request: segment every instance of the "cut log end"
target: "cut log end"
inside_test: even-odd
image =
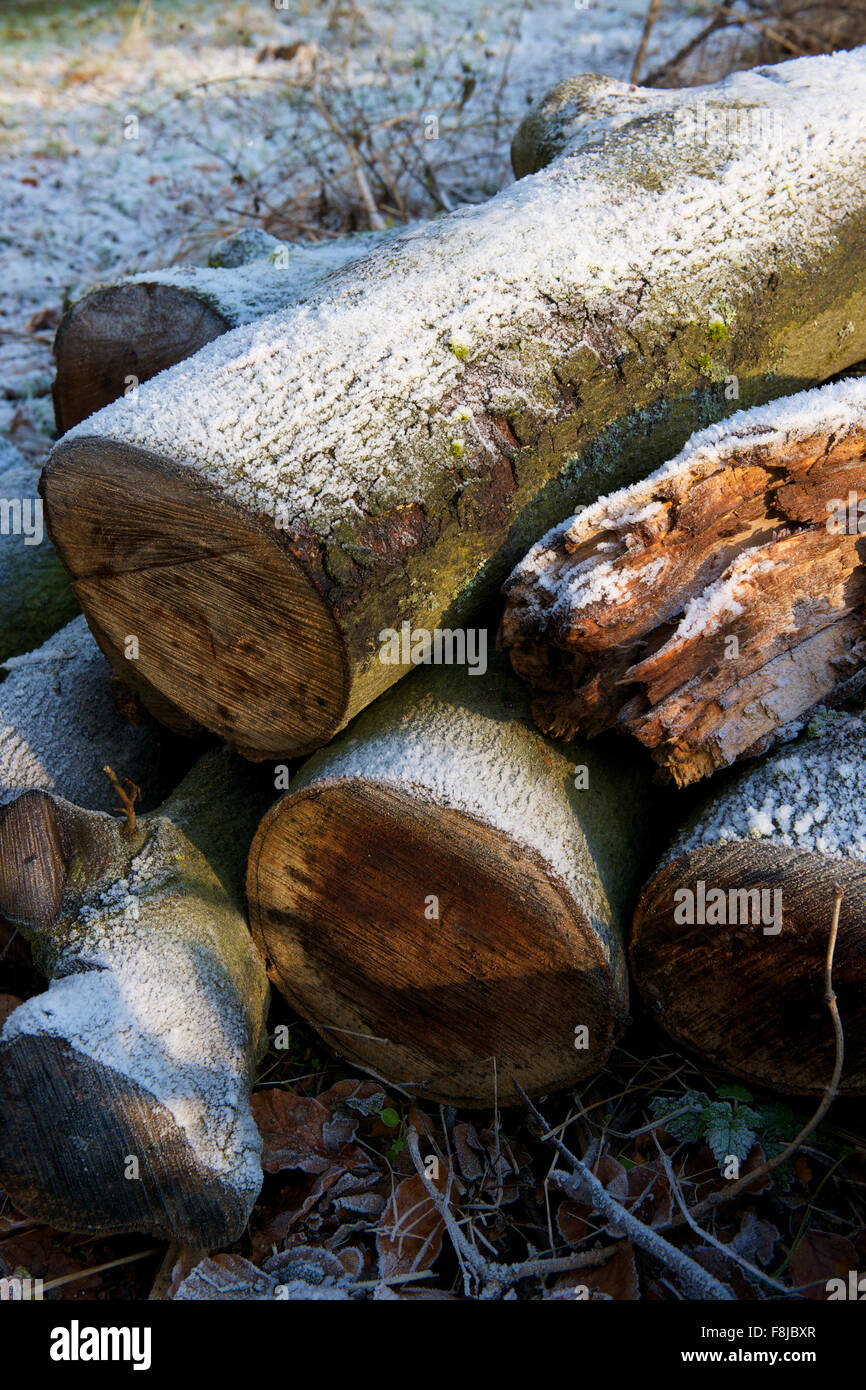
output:
[[[776,431],[766,425],[773,407],[763,408],[758,428],[733,430],[708,463],[706,448],[684,453],[681,467],[664,470],[596,505],[554,534],[510,580],[501,636],[516,670],[533,692],[533,716],[545,731],[562,738],[614,728],[634,734],[651,749],[664,774],[682,786],[769,748],[779,730],[808,715],[817,705],[846,697],[866,662],[866,537],[835,513],[866,494],[866,427],[824,428],[786,438],[782,402]],[[824,407],[816,392],[815,417]]]
[[[53,393],[57,428],[61,434],[123,394],[129,385],[142,383],[195,352],[231,327],[222,315],[201,298],[181,288],[157,283],[132,283],[97,289],[73,305],[58,326],[54,347],[57,375]]]
[[[63,1230],[149,1232],[162,1238],[217,1247],[239,1238],[246,1223],[249,1204],[213,1171],[204,1166],[167,1108],[130,1078],[72,1048],[65,1039],[41,1035],[24,1035],[0,1044],[0,1165],[4,1187],[14,1203],[31,1216]]]
[[[70,838],[54,797],[44,792],[34,791],[24,794],[0,811],[0,913],[11,921],[42,927],[51,924],[58,915],[69,868]]]
[[[220,499],[196,474],[146,451],[107,440],[76,438],[56,448],[42,478],[52,537],[102,649],[119,676],[137,691],[144,705],[169,726],[186,733],[196,724],[211,730],[245,756],[257,760],[301,754],[323,743],[346,722],[348,675],[345,647],[330,607],[300,561],[290,551],[273,519],[246,513]]]
[[[250,854],[248,893],[253,933],[277,986],[332,1047],[357,1065],[424,1097],[469,1106],[517,1102],[517,1082],[529,1093],[562,1087],[599,1068],[624,1023],[625,1010],[594,930],[533,852],[466,814],[392,786],[336,778],[281,801],[263,821]],[[577,1051],[576,1028],[585,1026],[588,1045]]]
[[[825,998],[825,968],[837,883],[844,891],[832,979],[845,1036],[845,1063],[840,1092],[851,1095],[866,1094],[866,932],[866,865],[855,860],[832,860],[816,853],[749,841],[703,846],[664,865],[643,889],[636,912],[631,957],[635,979],[654,1016],[677,1041],[729,1072],[788,1094],[820,1094],[832,1078],[836,1052],[834,1029]]]

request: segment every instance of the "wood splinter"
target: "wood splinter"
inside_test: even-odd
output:
[[[506,583],[507,602],[500,635],[515,668],[533,693],[533,717],[542,729],[562,738],[614,728],[637,736],[673,781],[683,786],[739,759],[761,753],[822,703],[840,701],[866,683],[865,617],[866,500],[866,381],[847,380],[759,407],[695,435],[679,456],[642,481],[596,503],[542,537]]]

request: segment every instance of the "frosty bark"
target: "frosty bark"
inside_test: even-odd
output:
[[[6,674],[0,685],[0,803],[27,789],[48,790],[90,809],[111,811],[118,803],[103,770],[108,763],[121,779],[128,778],[141,789],[141,803],[146,809],[159,803],[184,769],[181,746],[137,707],[124,687],[112,678],[111,670],[90,635],[83,617],[78,617],[35,651],[9,660],[0,670]],[[124,713],[124,703],[135,722],[131,723]]]
[[[27,1215],[65,1230],[144,1231],[210,1249],[240,1236],[261,1184],[260,1141],[248,1103],[255,1064],[265,1037],[267,978],[248,934],[242,906],[244,852],[266,801],[249,770],[222,750],[200,760],[169,801],[126,836],[122,823],[43,792],[27,792],[0,812],[0,911],[23,927],[50,986],[11,1013],[0,1036],[0,1184]]]
[[[696,435],[679,456],[647,478],[570,518],[540,540],[506,582],[507,602],[500,634],[516,670],[533,692],[533,717],[541,728],[561,738],[613,728],[636,735],[675,782],[685,785],[737,760],[765,751],[780,733],[824,701],[838,701],[866,683],[866,381],[849,380],[753,409]]]
[[[862,718],[830,711],[816,716],[804,737],[743,771],[703,803],[667,853],[642,892],[635,917],[631,956],[635,979],[658,1021],[680,1042],[726,1070],[787,1093],[820,1093],[832,1077],[835,1054],[833,1027],[824,997],[824,969],[837,883],[844,891],[832,978],[845,1036],[845,1062],[841,1090],[851,1095],[866,1093],[866,726]]]
[[[621,929],[648,841],[647,771],[639,759],[623,759],[618,745],[590,749],[544,741],[525,724],[526,703],[518,684],[499,666],[485,678],[443,666],[411,677],[367,711],[348,733],[306,763],[289,793],[265,816],[251,849],[247,885],[252,930],[275,984],[333,1048],[376,1075],[418,1094],[462,1105],[516,1102],[515,1082],[535,1093],[566,1085],[598,1069],[624,1026],[628,1000]]]
[[[54,348],[57,371],[53,394],[58,432],[65,431],[142,382],[191,355],[221,334],[294,303],[302,303],[318,283],[396,233],[356,235],[309,245],[286,243],[253,228],[228,239],[212,258],[209,268],[183,267],[137,273],[113,285],[97,287],[70,307],[58,328]]]
[[[38,495],[40,466],[27,460],[7,441],[0,439],[0,507],[4,508],[0,533],[0,661],[36,646],[74,616],[79,609],[67,576],[44,530],[41,518],[42,503]]]
[[[577,131],[552,163],[480,206],[459,210],[376,251],[299,306],[232,332],[73,430],[57,447],[42,478],[50,531],[104,651],[143,697],[209,728],[250,757],[287,756],[322,745],[406,669],[378,661],[382,629],[462,624],[539,533],[580,504],[644,475],[678,450],[696,427],[731,411],[728,389],[744,407],[816,383],[866,355],[866,283],[862,274],[866,205],[866,54],[862,50],[735,75],[712,89],[631,94],[622,84],[606,83],[612,115]],[[709,107],[724,114],[766,109],[777,123],[771,141],[710,140],[699,118]],[[120,633],[138,633],[142,657],[134,668],[118,660]]]

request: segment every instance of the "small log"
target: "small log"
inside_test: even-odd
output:
[[[380,634],[384,628],[456,626],[478,611],[534,536],[603,489],[630,483],[676,452],[696,427],[731,411],[724,382],[736,378],[741,407],[815,383],[866,355],[866,287],[861,272],[866,217],[866,52],[787,63],[692,92],[644,92],[638,108],[624,83],[622,112],[571,138],[552,163],[479,206],[460,209],[368,255],[321,288],[311,301],[237,329],[78,426],[56,446],[41,481],[52,537],[107,656],[147,703],[157,693],[172,707],[252,758],[290,757],[322,745],[408,668],[379,662]],[[731,117],[762,103],[775,122],[776,142],[709,141],[699,119],[709,107]],[[141,661],[122,662],[121,633],[139,636]]]
[[[121,779],[128,779],[139,788],[143,808],[157,805],[188,765],[195,751],[159,728],[116,680],[90,634],[84,618],[79,616],[34,652],[9,659],[0,672],[0,760],[0,803],[27,789],[47,790],[90,809],[109,811],[117,807],[117,798],[103,769],[109,764]]]
[[[266,800],[249,770],[222,751],[205,755],[160,810],[130,826],[43,792],[28,792],[0,811],[0,912],[23,927],[50,985],[10,1014],[0,1036],[0,1184],[26,1215],[64,1230],[139,1231],[211,1249],[240,1237],[261,1184],[261,1141],[250,1111],[250,1089],[265,1036],[267,980],[245,923],[242,890],[245,850]]]
[[[845,1063],[840,1091],[850,1095],[866,1094],[866,724],[862,717],[828,711],[815,717],[804,736],[730,778],[724,788],[706,797],[665,855],[642,892],[635,915],[631,951],[634,977],[655,1018],[675,1039],[727,1071],[786,1093],[821,1093],[832,1077],[836,1051],[833,1026],[824,995],[824,973],[837,883],[844,892],[833,969],[833,983],[845,1038]]]
[[[678,457],[646,479],[571,517],[540,540],[506,583],[507,602],[500,634],[515,669],[533,692],[533,715],[540,728],[563,738],[613,728],[633,734],[649,747],[664,773],[682,786],[763,750],[822,702],[837,701],[866,683],[866,380],[845,381],[744,412],[695,436]]]
[[[95,288],[72,305],[58,327],[54,344],[56,371],[53,396],[57,429],[62,433],[143,382],[197,352],[204,345],[228,331],[290,305],[304,303],[323,280],[397,233],[360,233],[330,242],[287,244],[254,228],[227,239],[215,252],[208,267],[180,267],[137,273],[114,284]]]
[[[0,661],[37,646],[80,611],[68,578],[45,531],[38,488],[41,465],[27,460],[7,441],[0,438],[0,506],[3,510],[0,527]]]
[[[464,1106],[517,1102],[516,1082],[532,1094],[567,1085],[599,1069],[625,1024],[628,998],[621,933],[647,836],[646,772],[621,757],[620,747],[566,747],[542,739],[525,723],[526,701],[503,665],[494,678],[474,679],[463,670],[443,667],[411,677],[361,716],[352,729],[305,764],[288,794],[264,817],[250,853],[247,889],[253,935],[268,962],[272,982],[333,1048],[356,1064],[413,1093]]]

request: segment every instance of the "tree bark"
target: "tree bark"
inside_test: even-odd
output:
[[[678,1042],[699,1052],[714,1065],[782,1092],[809,1094],[821,1093],[832,1077],[836,1050],[833,1026],[824,995],[824,972],[837,883],[844,891],[832,978],[846,1043],[841,1093],[866,1093],[866,728],[861,717],[830,711],[817,716],[801,739],[743,770],[701,803],[642,891],[635,916],[631,956],[634,977],[654,1016]]]
[[[93,810],[114,811],[118,800],[103,770],[107,763],[122,781],[128,778],[141,792],[141,805],[147,809],[158,804],[188,765],[193,749],[160,729],[116,680],[88,631],[84,618],[79,616],[34,652],[7,661],[0,689],[0,803],[25,790],[44,789]]]
[[[41,520],[42,503],[37,491],[41,466],[28,461],[7,441],[0,439],[0,501],[9,508],[0,533],[0,661],[36,647],[80,611],[67,575],[45,533]]]
[[[533,716],[541,728],[562,738],[614,728],[638,736],[668,776],[683,786],[741,758],[758,755],[819,704],[849,696],[866,682],[866,537],[866,381],[844,381],[745,412],[694,437],[679,456],[647,478],[570,518],[541,539],[509,578],[500,638],[533,695]]]
[[[65,1230],[141,1231],[211,1249],[240,1237],[261,1184],[261,1142],[249,1106],[255,1065],[265,1040],[267,980],[248,933],[242,906],[244,852],[266,800],[251,772],[223,751],[205,755],[159,812],[138,821],[133,832],[117,821],[44,792],[27,792],[0,812],[0,911],[24,928],[50,987],[9,1015],[0,1039],[0,1183],[26,1215]]]
[[[183,267],[141,272],[112,285],[96,287],[70,307],[57,329],[54,346],[56,369],[53,397],[58,431],[63,433],[126,392],[186,358],[229,330],[291,305],[303,303],[323,280],[397,234],[359,234],[313,244],[291,244],[252,229],[227,239],[212,257],[209,268]]]
[[[303,766],[290,792],[263,819],[249,856],[248,887],[252,931],[277,987],[335,1050],[374,1074],[415,1094],[466,1106],[517,1102],[516,1082],[533,1094],[567,1085],[599,1069],[625,1024],[628,998],[621,932],[648,839],[647,769],[615,747],[562,746],[541,739],[525,724],[526,702],[503,666],[484,680],[449,666],[414,675],[378,702],[349,731]]]
[[[679,449],[695,428],[730,411],[724,384],[734,380],[743,406],[810,385],[866,356],[866,205],[852,192],[866,184],[866,56],[861,52],[786,64],[691,93],[643,92],[637,112],[629,95],[622,114],[573,137],[552,164],[479,206],[456,211],[370,255],[304,304],[235,331],[73,430],[54,450],[42,482],[51,533],[99,642],[146,702],[158,697],[254,759],[294,755],[322,745],[406,670],[377,659],[384,628],[454,626],[480,606],[535,537],[577,505],[644,475]],[[708,105],[730,115],[764,104],[785,136],[773,144],[708,141],[698,118]],[[142,657],[134,669],[118,661],[120,629],[139,634]]]

